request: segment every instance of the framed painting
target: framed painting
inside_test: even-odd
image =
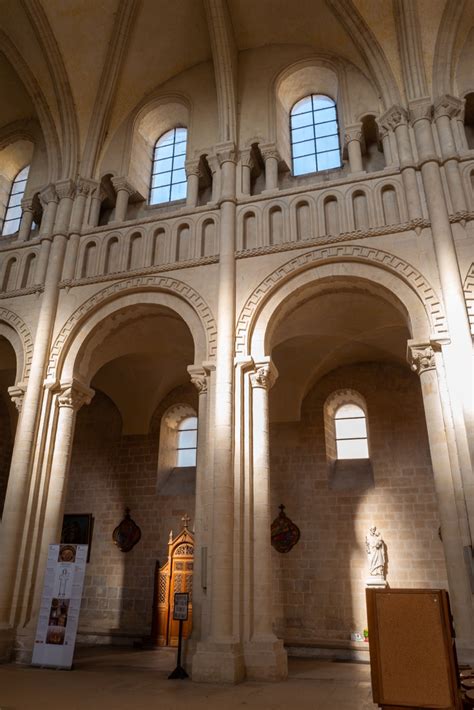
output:
[[[90,561],[91,544],[94,520],[92,514],[65,514],[63,517],[63,522],[60,542],[64,544],[88,544],[88,554],[87,561]]]

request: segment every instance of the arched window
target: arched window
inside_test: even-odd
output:
[[[364,411],[361,407],[353,403],[346,403],[337,408],[334,416],[336,447],[336,459],[365,459],[369,457],[366,418]]]
[[[329,96],[313,94],[298,101],[291,110],[290,119],[293,171],[294,176],[341,167],[340,148],[336,104]]]
[[[29,164],[18,172],[12,184],[2,229],[2,236],[13,234],[18,231],[20,224],[22,214],[21,201],[24,195],[30,167]]]
[[[176,467],[189,467],[196,466],[197,444],[197,426],[198,422],[197,417],[187,417],[178,424],[177,455]]]
[[[156,204],[178,200],[185,199],[187,190],[185,167],[187,135],[187,128],[174,128],[161,136],[155,143],[153,157],[149,204]]]

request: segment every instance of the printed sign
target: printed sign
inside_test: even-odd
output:
[[[32,665],[47,666],[57,668],[70,668],[72,664],[81,603],[88,549],[88,545],[62,544],[60,545],[50,545],[46,566],[43,590],[32,661]]]
[[[188,619],[188,613],[189,593],[174,593],[174,599],[173,620],[179,620],[184,621]]]

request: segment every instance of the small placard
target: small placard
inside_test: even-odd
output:
[[[184,621],[188,619],[188,613],[189,593],[174,593],[174,599],[173,620],[179,620]]]

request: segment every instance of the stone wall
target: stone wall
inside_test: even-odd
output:
[[[185,512],[194,519],[194,496],[189,494],[189,485],[184,496],[157,495],[157,469],[160,420],[164,411],[174,403],[183,402],[196,406],[197,392],[190,386],[175,389],[157,408],[148,435],[121,435],[121,419],[117,409],[109,398],[98,390],[89,407],[84,407],[78,412],[68,487],[66,513],[93,513],[94,525],[90,562],[87,567],[79,631],[90,634],[143,636],[150,631],[155,561],[165,564],[167,557],[167,543],[170,529],[176,534],[182,529],[181,519]],[[112,542],[112,532],[123,518],[125,506],[131,508],[131,516],[140,527],[142,534],[140,542],[128,553],[122,553]]]
[[[447,587],[445,563],[442,543],[439,536],[439,523],[422,401],[418,378],[405,368],[375,363],[368,363],[339,368],[322,378],[309,393],[303,403],[301,421],[271,425],[272,505],[276,516],[280,502],[285,505],[287,514],[301,529],[301,540],[287,555],[273,552],[276,633],[287,640],[349,639],[351,631],[362,631],[367,626],[365,607],[365,581],[367,574],[365,534],[372,521],[380,528],[388,550],[388,582],[391,587]],[[328,396],[339,388],[350,388],[362,394],[367,403],[370,453],[375,486],[364,489],[330,490],[328,484],[328,465],[325,446],[323,406]]]

